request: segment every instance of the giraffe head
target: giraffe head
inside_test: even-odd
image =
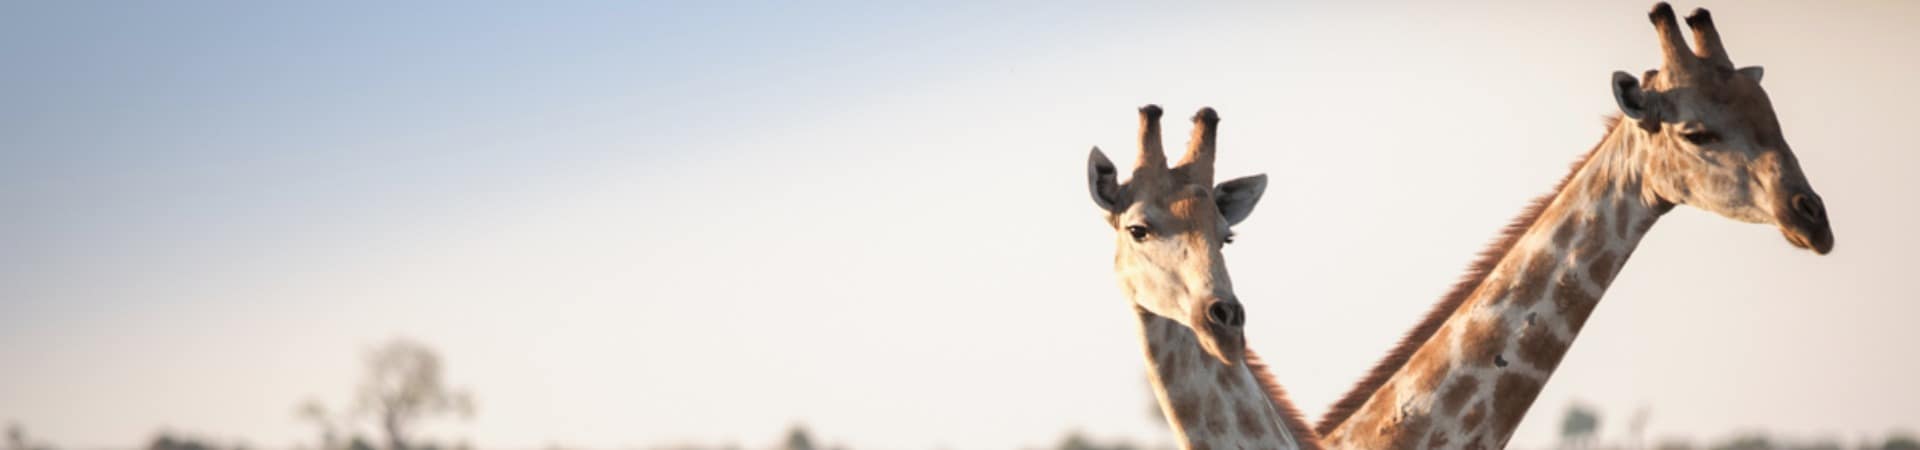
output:
[[[1115,267],[1123,291],[1139,309],[1181,323],[1193,331],[1207,353],[1230,366],[1244,358],[1244,310],[1234,293],[1221,248],[1231,240],[1230,226],[1246,219],[1267,185],[1263,174],[1212,184],[1217,115],[1211,108],[1202,108],[1193,118],[1194,128],[1188,152],[1176,166],[1169,168],[1161,145],[1160,107],[1150,105],[1140,108],[1140,152],[1130,180],[1119,184],[1115,167],[1097,147],[1090,153],[1087,176],[1092,197],[1114,231],[1116,244]]]
[[[1823,254],[1830,251],[1834,240],[1823,203],[1810,185],[1783,134],[1768,97],[1760,83],[1763,72],[1760,66],[1734,67],[1707,10],[1698,8],[1684,20],[1693,33],[1694,47],[1689,51],[1672,8],[1662,1],[1649,13],[1664,55],[1661,68],[1647,71],[1639,81],[1626,72],[1614,72],[1612,81],[1614,96],[1624,116],[1636,124],[1646,152],[1645,186],[1660,199],[1677,204],[1687,204],[1740,221],[1775,224],[1791,244]]]

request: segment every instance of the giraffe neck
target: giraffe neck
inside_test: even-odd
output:
[[[1524,229],[1485,276],[1406,361],[1347,418],[1325,434],[1323,442],[1334,448],[1502,448],[1583,326],[1611,281],[1657,218],[1670,207],[1642,183],[1643,157],[1642,138],[1629,120],[1618,123]]]
[[[1204,352],[1193,332],[1182,324],[1136,308],[1152,385],[1162,410],[1183,449],[1259,448],[1264,449],[1318,449],[1307,427],[1276,385],[1259,378],[1250,367],[1259,361],[1249,353],[1249,360],[1229,367]]]

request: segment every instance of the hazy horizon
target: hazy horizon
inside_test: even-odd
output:
[[[1313,420],[1417,320],[1496,231],[1601,137],[1601,118],[1617,111],[1606,82],[1615,69],[1637,74],[1659,62],[1645,0],[1559,4],[1282,4],[1203,7],[981,3],[960,6],[553,4],[538,7],[360,3],[297,6],[223,2],[112,7],[71,3],[0,5],[0,165],[0,250],[0,416],[63,448],[136,446],[164,427],[275,448],[314,440],[292,411],[304,399],[343,403],[359,373],[360,351],[397,335],[432,344],[446,360],[449,382],[478,396],[477,417],[433,432],[466,437],[481,448],[620,447],[679,442],[761,442],[797,421],[852,448],[1016,448],[1049,444],[1070,428],[1105,437],[1165,439],[1151,416],[1134,326],[1111,273],[1111,234],[1086,195],[1083,169],[1090,146],[1131,165],[1136,106],[1157,102],[1178,118],[1206,105],[1220,110],[1219,176],[1269,173],[1269,190],[1227,252],[1238,295],[1247,303],[1249,341]],[[1910,171],[1920,157],[1899,133],[1916,118],[1920,3],[1874,2],[1823,4],[1710,1],[1675,8],[1711,7],[1735,64],[1760,66],[1786,135],[1835,222],[1836,250],[1825,257],[1791,247],[1775,231],[1682,207],[1667,215],[1638,249],[1520,427],[1515,448],[1552,444],[1565,406],[1576,399],[1604,410],[1612,436],[1635,408],[1652,407],[1647,436],[1708,439],[1750,429],[1847,439],[1920,429],[1917,305],[1904,282],[1920,244]],[[1169,120],[1169,147],[1181,148],[1187,127]]]

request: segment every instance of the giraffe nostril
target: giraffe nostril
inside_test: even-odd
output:
[[[1245,316],[1243,308],[1237,302],[1229,302],[1221,301],[1215,302],[1209,306],[1207,312],[1209,320],[1217,324],[1236,327],[1244,325]]]
[[[1796,214],[1802,218],[1816,224],[1820,224],[1825,222],[1826,218],[1825,210],[1818,197],[1808,194],[1795,194],[1791,200],[1791,205]]]

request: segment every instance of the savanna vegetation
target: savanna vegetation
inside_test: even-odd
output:
[[[293,450],[489,450],[485,447],[456,437],[422,435],[421,426],[436,421],[461,421],[472,417],[476,411],[474,394],[445,384],[443,359],[429,346],[409,339],[395,339],[365,353],[364,370],[352,398],[333,406],[316,398],[302,401],[292,410],[293,417],[311,425],[316,433],[311,441],[298,444]],[[1902,430],[1883,436],[1853,438],[1789,436],[1757,430],[1695,441],[1686,437],[1646,437],[1647,426],[1653,417],[1651,408],[1633,411],[1622,426],[1604,422],[1605,415],[1595,407],[1575,402],[1560,415],[1558,449],[1575,450],[1920,450],[1920,439]],[[845,445],[820,439],[814,431],[797,423],[778,436],[770,436],[755,443],[677,444],[640,447],[649,450],[854,450]],[[1171,450],[1171,441],[1137,442],[1121,439],[1105,439],[1070,429],[1054,442],[1027,448],[1033,450]],[[162,429],[136,450],[270,450],[277,447],[262,447]],[[120,450],[116,449],[68,449],[32,435],[21,423],[8,423],[0,450]],[[1145,411],[1158,420],[1159,408],[1149,404]],[[573,450],[557,447],[542,450]]]

